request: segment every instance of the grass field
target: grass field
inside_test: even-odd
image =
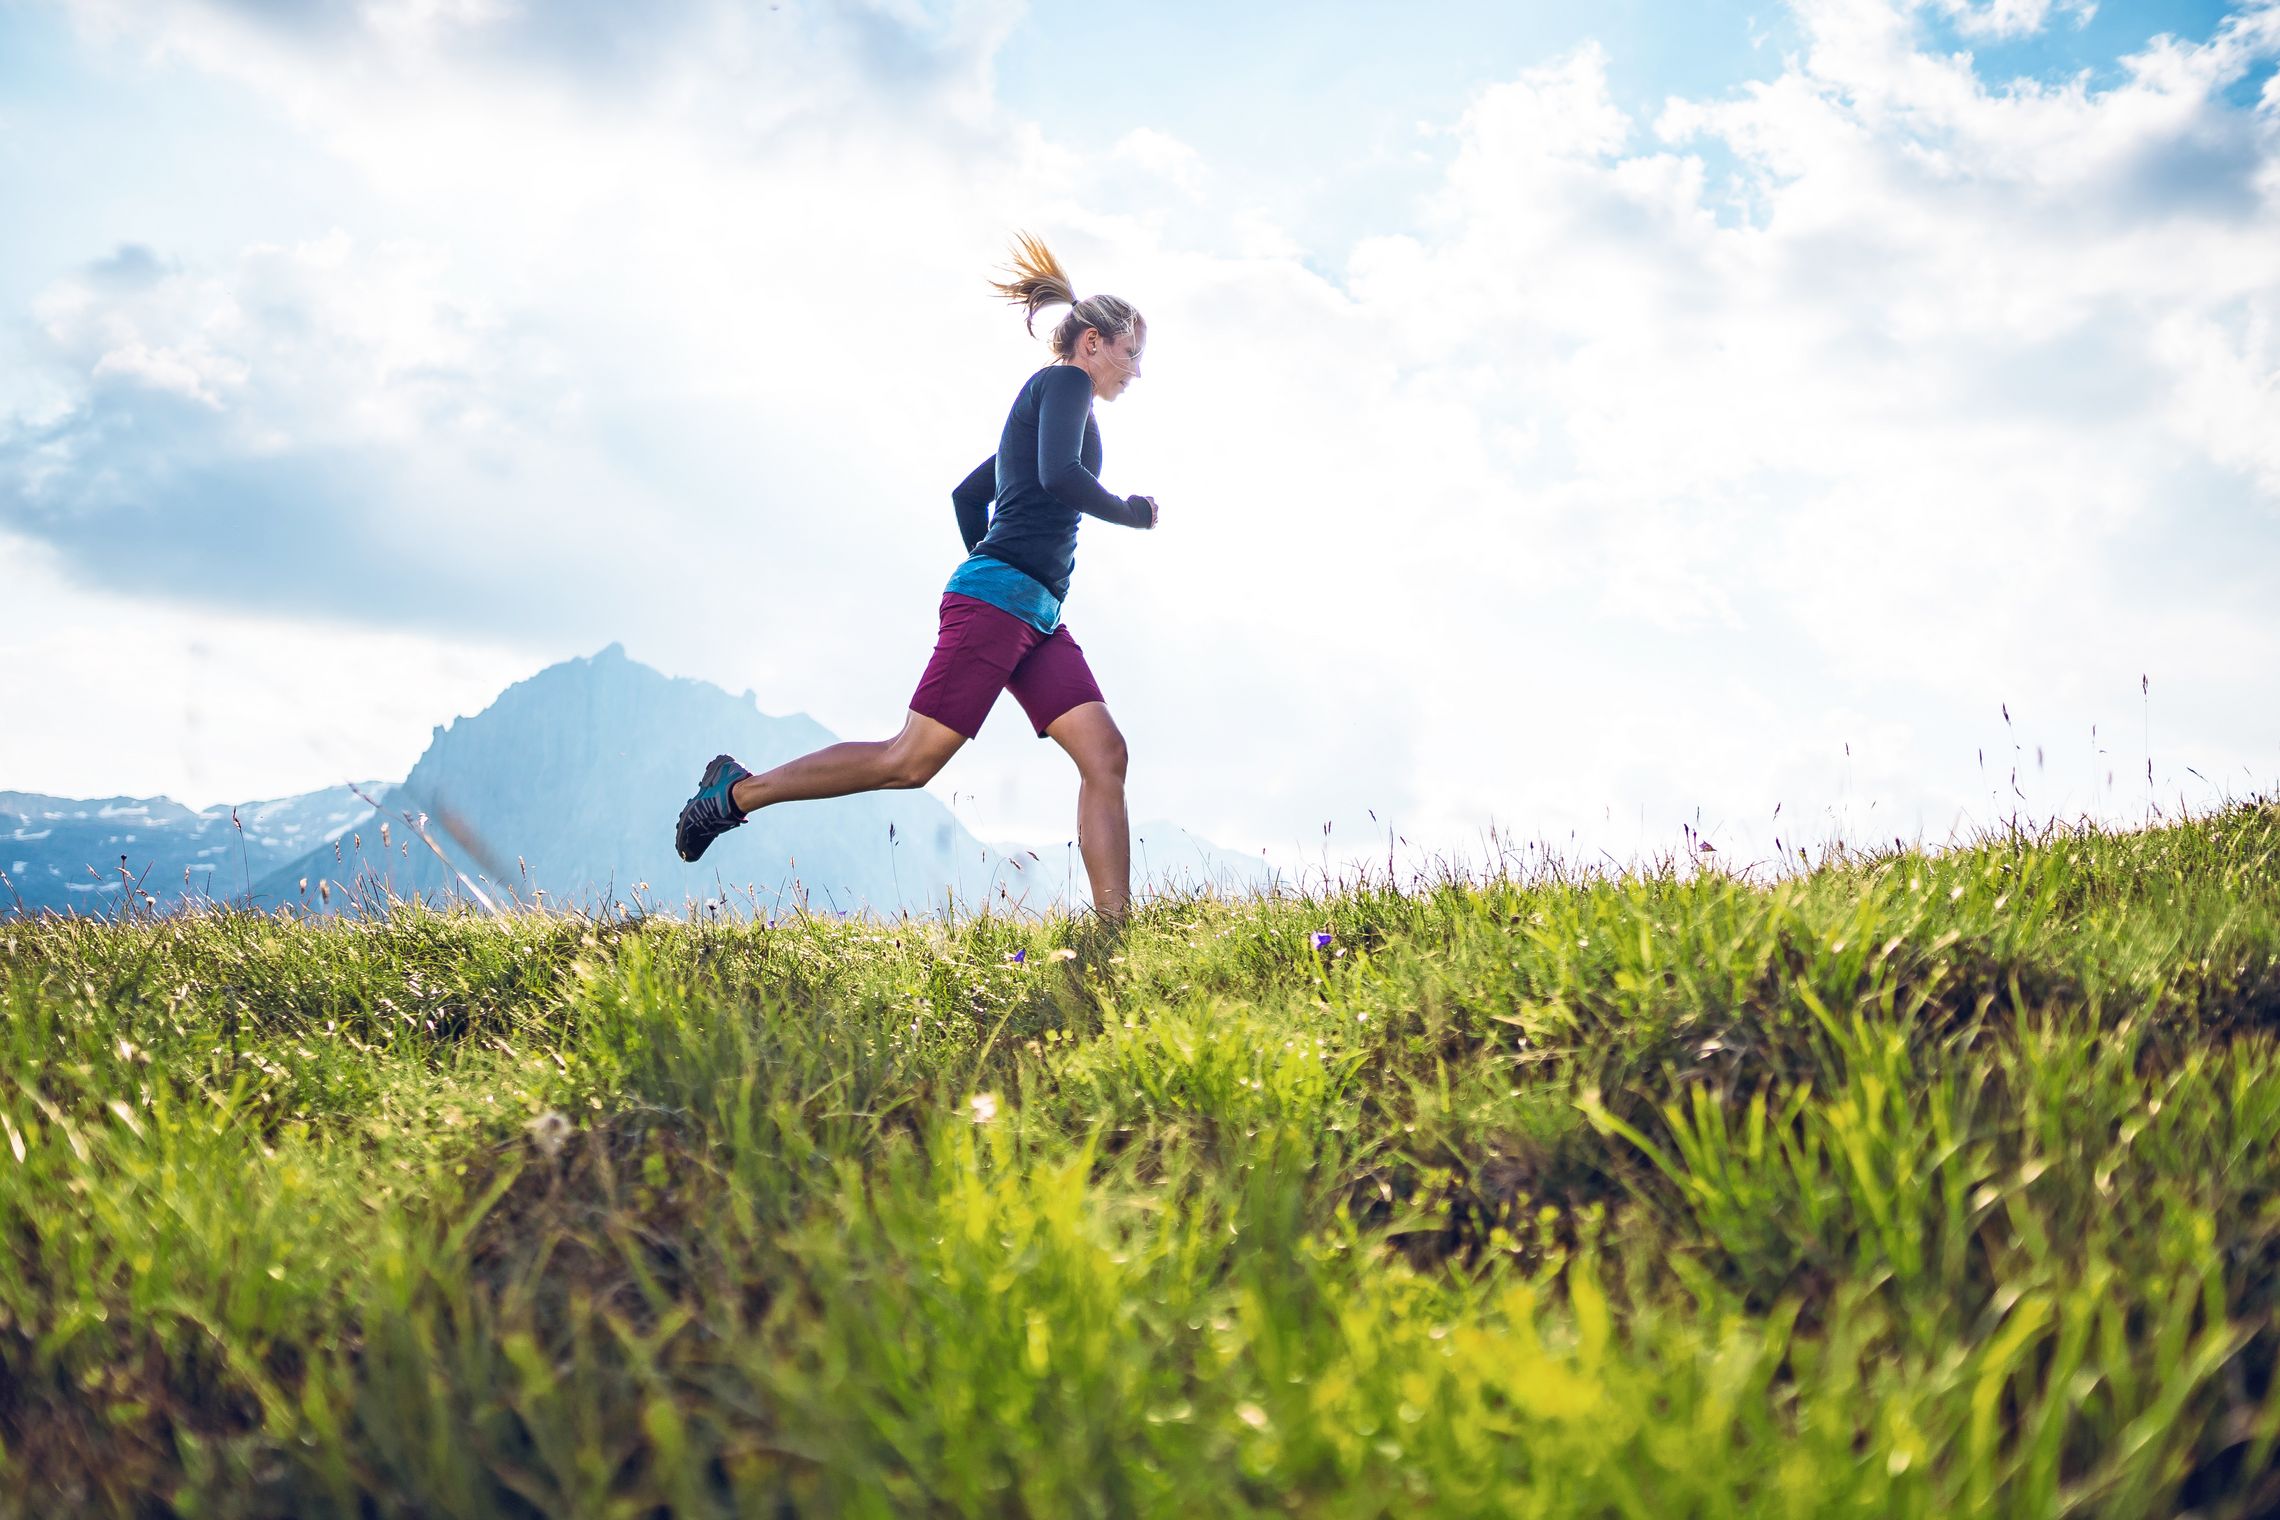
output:
[[[1770,886],[1699,871],[1348,888],[1300,901],[1156,903],[1120,942],[1071,955],[1066,922],[696,924],[400,911],[383,922],[317,924],[219,912],[153,921],[0,923],[0,1513],[508,1515],[1852,1515],[2265,1513],[2280,1505],[2280,808],[2259,802],[2148,833],[2001,835],[1965,851],[1842,859]]]

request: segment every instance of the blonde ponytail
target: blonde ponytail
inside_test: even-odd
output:
[[[1005,300],[1025,308],[1025,327],[1034,336],[1034,319],[1038,312],[1051,305],[1076,305],[1078,301],[1072,282],[1050,250],[1037,238],[1025,232],[1016,235],[1009,272],[1014,277],[1009,281],[991,281],[992,288]]]
[[[1039,311],[1054,305],[1067,305],[1072,309],[1055,327],[1048,340],[1055,358],[1069,359],[1086,328],[1098,329],[1106,339],[1133,332],[1137,341],[1144,341],[1146,322],[1131,304],[1115,296],[1099,295],[1079,299],[1067,273],[1041,240],[1025,232],[1016,234],[1011,262],[1006,271],[1014,278],[990,281],[993,290],[1006,301],[1024,308],[1025,327],[1034,337],[1034,320]]]

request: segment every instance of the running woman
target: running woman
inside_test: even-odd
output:
[[[1152,530],[1159,516],[1153,497],[1112,495],[1098,480],[1103,450],[1091,409],[1095,400],[1114,400],[1139,376],[1147,325],[1130,303],[1109,294],[1079,298],[1066,273],[1042,242],[1023,234],[1015,244],[1012,280],[991,282],[998,294],[1022,308],[1031,335],[1038,312],[1061,304],[1071,308],[1049,334],[1053,361],[1028,378],[1013,402],[995,454],[981,463],[952,493],[957,524],[969,554],[950,576],[940,607],[938,641],[895,739],[838,743],[755,775],[725,754],[713,758],[676,824],[676,847],[684,861],[697,861],[712,841],[762,807],[928,783],[964,743],[976,736],[1001,691],[1011,690],[1038,735],[1058,741],[1079,771],[1078,836],[1097,914],[1118,923],[1128,910],[1130,841],[1125,792],[1127,745],[1061,612],[1070,584],[1080,516],[1088,515],[1127,527]]]

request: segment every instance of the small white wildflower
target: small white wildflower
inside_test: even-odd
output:
[[[968,1102],[973,1122],[986,1125],[995,1119],[998,1109],[998,1100],[994,1093],[983,1092],[973,1095]]]
[[[570,1122],[560,1111],[549,1110],[527,1121],[524,1127],[529,1134],[534,1145],[544,1157],[552,1159],[560,1154],[572,1129]]]

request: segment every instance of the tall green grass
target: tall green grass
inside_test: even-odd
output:
[[[1692,868],[1344,888],[1275,902],[1158,901],[1113,943],[1059,921],[729,924],[432,913],[314,924],[217,911],[165,919],[0,921],[0,1514],[507,1515],[917,1514],[2248,1515],[2280,1507],[2280,1167],[2280,809],[2257,802],[2149,833],[2007,833],[1959,851],[1851,857],[1770,885]]]

